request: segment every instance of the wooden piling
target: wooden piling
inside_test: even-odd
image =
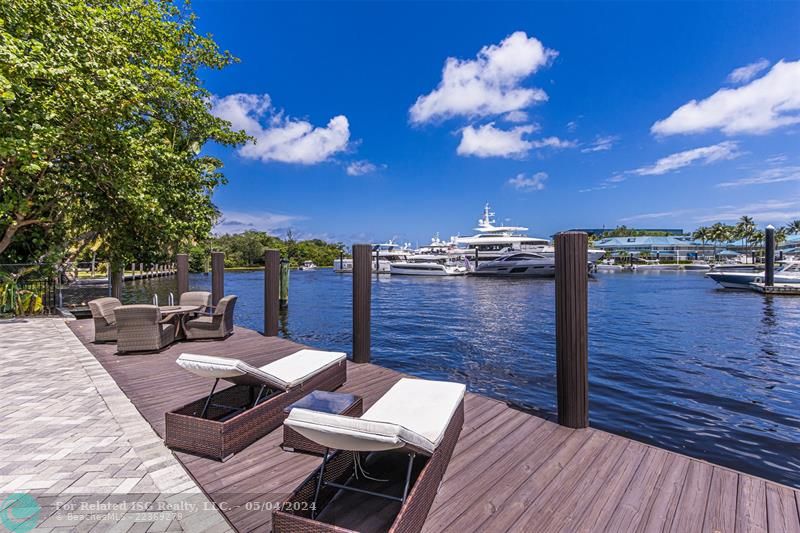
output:
[[[212,252],[211,255],[212,279],[212,305],[216,306],[219,301],[224,295],[224,260],[225,254],[222,252]]]
[[[277,336],[279,331],[278,326],[279,315],[280,273],[281,266],[280,251],[276,249],[269,249],[265,251],[264,260],[265,265],[264,276],[264,336]]]
[[[120,300],[122,299],[123,275],[123,271],[118,267],[113,267],[109,266],[110,296],[116,298]]]
[[[280,259],[280,287],[279,300],[280,308],[284,309],[288,307],[289,293],[290,263],[288,259]]]
[[[558,423],[571,428],[583,428],[588,426],[588,238],[584,232],[564,232],[555,237],[556,348]]]
[[[188,254],[177,254],[176,258],[177,270],[176,274],[177,280],[177,288],[178,300],[182,294],[189,291],[189,258]]]
[[[770,287],[774,285],[775,255],[775,228],[771,225],[767,225],[765,232],[765,276],[764,280],[765,286]]]
[[[372,272],[371,245],[367,244],[356,244],[352,246],[353,256],[353,348],[352,357],[354,363],[368,363],[371,357],[370,348],[371,295]]]

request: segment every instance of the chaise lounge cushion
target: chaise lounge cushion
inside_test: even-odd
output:
[[[329,367],[344,361],[346,357],[345,353],[308,350],[304,349],[267,365],[258,368],[238,359],[185,353],[180,356],[175,363],[199,376],[215,379],[224,379],[233,383],[252,384],[262,383],[281,390],[287,390],[296,386]]]
[[[354,418],[301,409],[293,409],[285,423],[306,437],[329,448],[358,451],[377,451],[395,449],[410,445],[431,455],[441,442],[452,417],[464,398],[465,386],[457,383],[402,378],[360,418]]]
[[[286,388],[293,388],[319,372],[346,360],[346,353],[336,352],[302,349],[302,350],[261,367],[259,370],[272,376]]]

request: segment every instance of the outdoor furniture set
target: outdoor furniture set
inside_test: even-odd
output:
[[[224,339],[233,333],[233,321],[234,309],[237,297],[232,295],[221,298],[215,307],[211,307],[211,293],[200,291],[182,293],[178,306],[132,305],[122,305],[118,299],[110,297],[100,298],[89,302],[95,330],[95,342],[116,342],[119,354],[135,352],[157,352],[168,346],[177,340],[190,340]]]

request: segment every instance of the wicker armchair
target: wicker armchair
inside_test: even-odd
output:
[[[114,309],[121,306],[120,300],[110,297],[105,297],[90,301],[88,304],[93,318],[95,335],[94,336],[94,343],[111,342],[117,341],[117,330]]]
[[[234,294],[220,299],[216,307],[213,315],[207,316],[202,316],[184,321],[184,328],[187,340],[218,339],[225,338],[233,333],[233,325],[234,309],[237,298]]]
[[[146,351],[158,351],[174,342],[176,332],[175,317],[168,317],[161,320],[161,312],[158,307],[151,305],[129,305],[117,308],[115,312],[118,336],[117,344],[119,353]]]
[[[189,291],[180,295],[179,305],[184,306],[197,306],[202,307],[201,312],[205,312],[211,306],[212,296],[210,292],[202,291]]]

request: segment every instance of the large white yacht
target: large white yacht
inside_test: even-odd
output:
[[[462,253],[474,259],[477,251],[478,261],[494,260],[513,252],[531,252],[545,257],[554,258],[555,250],[548,239],[527,236],[524,232],[528,231],[528,227],[516,226],[495,226],[495,214],[487,203],[484,208],[482,217],[478,221],[478,225],[474,230],[479,233],[469,237],[456,237],[455,242],[465,247]],[[604,250],[588,249],[588,261],[593,262],[599,261],[605,254]]]

